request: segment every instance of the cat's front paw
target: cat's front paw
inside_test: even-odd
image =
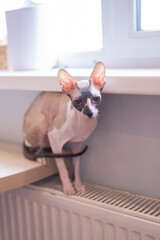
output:
[[[84,194],[86,191],[85,186],[82,184],[78,184],[74,182],[75,183],[73,183],[75,188],[78,193]]]
[[[63,184],[63,192],[67,195],[74,195],[75,193],[75,191],[72,184],[70,182],[68,183]]]
[[[37,162],[41,163],[42,165],[47,167],[51,167],[51,160],[49,158],[41,157],[42,158],[37,158]]]

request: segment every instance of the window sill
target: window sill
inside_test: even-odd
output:
[[[0,175],[0,193],[20,187],[26,185],[44,178],[52,175],[57,172],[57,168],[55,164],[53,168],[48,168],[41,165],[40,163],[32,161],[27,160],[23,155],[21,151],[21,145],[8,143],[0,142],[0,170],[1,168]]]
[[[111,69],[106,71],[106,76],[107,83],[103,89],[103,93],[118,94],[131,94],[154,95],[160,95],[160,69]],[[0,71],[0,90],[19,90],[42,91],[61,91],[61,89],[58,80],[57,82],[57,77],[58,69],[52,69],[54,70],[42,71],[19,71],[15,72],[11,71]],[[67,69],[70,74],[77,80],[88,79],[91,73],[92,69]]]

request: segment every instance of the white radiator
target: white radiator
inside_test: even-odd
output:
[[[111,189],[86,183],[87,192],[84,194],[78,194],[75,196],[66,196],[62,193],[60,183],[57,177],[53,177],[43,181],[41,181],[36,184],[25,187],[5,193],[0,194],[0,240],[160,240],[160,201],[155,199],[148,198],[121,191]]]

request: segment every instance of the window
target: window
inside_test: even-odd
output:
[[[138,23],[138,27],[137,25],[138,30],[147,31],[160,31],[160,1],[158,0],[138,0],[137,3],[137,11]]]
[[[160,31],[156,31],[160,29],[159,20],[160,0],[125,0],[121,1],[117,0],[66,0],[48,0],[52,6],[54,19],[51,25],[53,32],[53,36],[58,36],[56,46],[58,61],[58,65],[66,67],[91,67],[99,60],[103,61],[108,68],[160,68]],[[1,0],[0,4],[10,2],[23,1],[21,0],[9,0],[3,1]]]
[[[100,60],[104,62],[107,68],[160,68],[160,32],[140,31],[137,26],[138,22],[137,13],[139,10],[139,6],[140,0],[125,0],[121,1],[117,0],[101,0],[102,12],[102,25],[103,47],[100,51],[95,52],[86,52],[78,54],[73,54],[63,55],[59,58],[60,62],[69,66],[85,66],[89,67],[93,65],[94,61]],[[144,3],[148,0],[142,0],[142,6],[146,7]],[[154,1],[150,0],[151,4],[154,4]],[[149,17],[148,13],[146,13],[148,19]],[[152,11],[154,15],[154,7]],[[142,15],[144,19],[144,14],[144,12]],[[143,28],[145,19],[143,21]],[[159,0],[156,1],[160,2]]]

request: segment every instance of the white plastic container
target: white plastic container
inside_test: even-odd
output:
[[[23,7],[15,10],[6,11],[6,19],[8,38],[8,56],[9,68],[16,70],[34,70],[50,68],[54,66],[56,62],[56,56],[53,56],[53,46],[51,30],[51,21],[50,17],[49,10],[44,4],[35,4],[31,1],[27,1]]]

